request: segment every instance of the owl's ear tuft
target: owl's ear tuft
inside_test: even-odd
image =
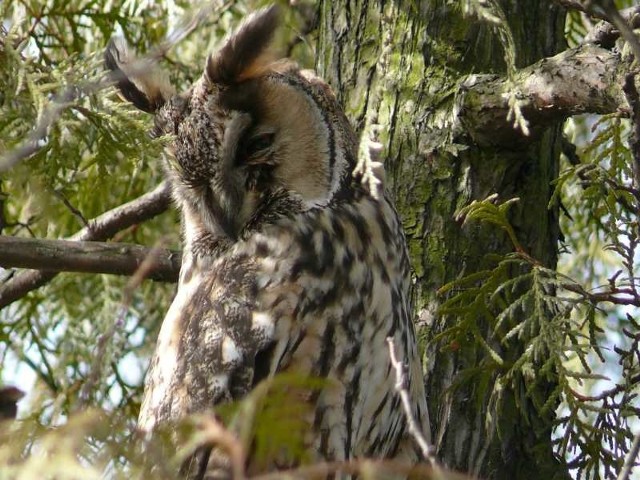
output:
[[[149,60],[137,60],[130,53],[125,40],[121,37],[114,37],[109,42],[105,51],[104,58],[106,67],[112,71],[113,78],[122,96],[144,112],[154,113],[167,102],[175,92],[169,82],[165,73],[157,67],[156,63]]]
[[[222,48],[209,57],[205,70],[206,77],[213,83],[225,85],[233,85],[260,75],[269,64],[275,59],[269,49],[275,31],[279,24],[280,13],[277,5],[273,5],[256,12],[249,16],[238,29],[225,43]]]

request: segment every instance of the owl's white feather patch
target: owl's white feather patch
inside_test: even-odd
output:
[[[238,346],[233,340],[230,336],[225,336],[222,342],[222,360],[224,364],[231,364],[235,363],[242,358],[242,352]]]
[[[261,290],[265,288],[271,280],[271,278],[265,275],[261,275],[256,278],[256,285],[259,290]]]
[[[220,374],[210,377],[209,383],[211,390],[218,391],[227,389],[229,376],[226,374]]]
[[[262,266],[263,272],[267,273],[271,273],[275,271],[277,268],[277,259],[272,257],[265,257],[262,261]]]
[[[272,317],[268,313],[264,312],[254,312],[252,315],[252,323],[251,327],[254,332],[259,332],[267,337],[272,337],[275,330],[275,326]]]
[[[183,219],[184,217],[183,226],[184,230],[183,233],[184,237],[187,242],[192,239],[197,238],[200,233],[202,223],[199,217],[195,214],[191,210],[187,208],[183,208]]]

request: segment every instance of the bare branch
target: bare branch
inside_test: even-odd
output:
[[[640,431],[638,431],[635,436],[632,446],[625,459],[625,462],[616,480],[629,480],[633,466],[636,464],[637,459],[640,452]]]
[[[568,9],[572,9],[577,10],[583,12],[585,12],[585,8],[583,4],[578,0],[556,0],[557,4],[564,7]]]
[[[584,43],[593,43],[601,46],[605,48],[613,48],[617,39],[620,37],[620,32],[611,22],[604,20],[595,25],[585,36],[583,40]],[[621,16],[632,28],[636,28],[640,27],[640,6],[633,6],[618,12]]]
[[[131,226],[142,222],[154,217],[167,210],[170,204],[170,189],[167,183],[163,182],[152,191],[140,197],[103,214],[96,218],[89,221],[89,225],[70,237],[70,240],[88,241],[93,240],[99,241],[108,239],[118,232]],[[18,272],[13,278],[0,285],[0,309],[21,298],[29,292],[45,284],[55,276],[57,272],[37,270]]]
[[[231,478],[234,480],[242,480],[246,479],[245,470],[246,454],[242,444],[235,435],[216,419],[215,415],[200,415],[195,417],[197,432],[192,439],[192,445],[214,447],[219,447],[227,453],[230,462],[231,470]],[[186,452],[194,448],[185,448]]]
[[[88,222],[88,226],[79,231],[70,238],[72,240],[84,240],[88,241],[93,240],[98,241],[108,239],[120,231],[131,226],[148,220],[162,213],[168,209],[171,202],[170,189],[168,182],[164,181],[153,190],[133,200],[111,210]]]
[[[152,250],[140,245],[110,242],[85,242],[79,241],[23,238],[8,236],[0,236],[0,266],[7,268],[25,268],[36,269],[46,266],[47,270],[58,272],[65,271],[89,273],[103,273],[129,276],[135,274]],[[181,260],[180,253],[163,249],[157,252],[157,258],[151,269],[147,273],[150,279],[171,282],[177,281]]]
[[[619,11],[612,0],[556,0],[556,3],[567,8],[577,10],[603,21],[585,36],[584,41],[598,44],[606,48],[612,48],[616,39],[622,36],[626,42],[630,45],[636,58],[640,62],[640,43],[633,31],[634,28],[640,27],[640,6],[635,6]]]
[[[557,4],[568,9],[570,9],[582,12],[592,17],[608,22],[608,19],[604,12],[601,10],[593,8],[593,1],[589,0],[554,0]],[[636,9],[636,7],[632,7],[626,10],[630,11]]]
[[[640,43],[631,28],[640,25],[640,7],[632,7],[619,12],[611,0],[555,0],[558,4],[603,20],[595,29],[586,36],[583,45],[550,58],[546,58],[518,72],[514,78],[506,79],[488,75],[472,75],[462,84],[460,118],[465,133],[469,133],[478,145],[509,146],[526,145],[554,122],[561,121],[570,116],[583,113],[630,113],[628,88],[626,98],[622,87],[634,84],[636,72],[630,77],[630,62],[619,55],[597,45],[611,48],[620,36],[629,44],[636,58],[640,60]],[[516,96],[523,114],[531,128],[531,137],[524,135],[512,126],[508,120],[510,99]]]
[[[630,111],[622,88],[630,67],[616,53],[591,44],[586,44],[540,61],[519,71],[510,79],[488,75],[470,75],[463,84],[459,94],[461,134],[470,134],[478,145],[508,146],[512,148],[516,145],[529,143],[554,122],[561,121],[570,116],[583,113],[597,113],[601,114]],[[530,126],[531,135],[526,137],[508,121],[509,101],[515,89],[521,104],[522,111]]]
[[[412,414],[411,403],[409,393],[405,387],[404,367],[402,361],[398,360],[395,350],[394,342],[392,337],[387,337],[390,359],[395,371],[396,379],[395,390],[400,396],[407,421],[409,432],[416,441],[425,459],[435,468],[437,467],[437,462],[433,454],[435,448],[429,444],[420,430],[416,421]]]
[[[640,299],[636,298],[635,292],[630,288],[619,288],[614,285],[609,287],[609,289],[603,292],[589,292],[577,283],[563,282],[562,287],[569,291],[576,293],[582,296],[591,303],[596,304],[602,302],[606,302],[618,305],[631,305],[640,307]]]
[[[619,30],[620,34],[629,45],[634,53],[636,60],[640,61],[640,43],[628,22],[617,9],[613,1],[614,0],[601,0],[597,1],[593,0],[588,0],[587,2],[590,11],[594,11],[595,12],[601,10],[604,14],[605,19],[612,24]]]

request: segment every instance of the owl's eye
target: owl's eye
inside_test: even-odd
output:
[[[266,152],[273,143],[274,141],[275,134],[270,132],[262,133],[249,138],[247,143],[244,149],[245,158],[248,160],[254,160],[266,153]]]
[[[270,165],[274,159],[270,148],[274,145],[275,133],[271,132],[254,133],[246,136],[244,141],[240,142],[239,153],[236,159],[236,164],[245,166]]]

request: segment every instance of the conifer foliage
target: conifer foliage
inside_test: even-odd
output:
[[[636,79],[640,42],[633,37],[640,10],[631,0],[548,0],[548,7],[564,14],[567,49],[610,52],[625,83],[592,91],[593,105],[563,105],[561,113],[547,122],[562,131],[558,167],[544,203],[557,226],[550,241],[558,248],[557,264],[528,249],[532,233],[523,227],[520,193],[532,186],[515,185],[507,196],[490,182],[455,207],[455,215],[429,220],[443,230],[422,232],[427,206],[416,201],[454,178],[449,185],[464,185],[467,172],[455,160],[478,150],[488,159],[542,134],[541,120],[558,105],[533,109],[522,79],[539,73],[519,64],[518,38],[507,13],[512,3],[527,11],[527,0],[425,0],[400,8],[393,2],[353,2],[336,14],[329,2],[288,2],[280,47],[296,60],[328,77],[356,127],[374,138],[405,222],[416,276],[416,319],[423,343],[426,385],[436,363],[471,350],[479,361],[458,371],[444,391],[427,391],[436,461],[457,456],[442,446],[435,405],[480,404],[485,414],[477,428],[482,442],[536,436],[536,451],[549,451],[563,478],[627,478],[637,460],[640,431],[640,276],[637,271],[640,245],[640,88]],[[359,459],[342,465],[306,465],[301,440],[306,426],[299,422],[304,407],[296,405],[296,388],[317,386],[323,380],[277,377],[262,383],[245,401],[217,409],[217,416],[197,416],[144,439],[135,429],[145,372],[159,327],[173,295],[180,245],[179,221],[163,182],[161,163],[167,138],[150,138],[151,118],[121,100],[103,64],[103,51],[112,35],[121,35],[145,58],[166,68],[178,90],[200,76],[207,55],[241,19],[265,3],[251,0],[205,2],[124,0],[17,0],[0,2],[0,262],[0,382],[0,403],[7,406],[7,423],[0,426],[0,478],[176,478],[178,465],[202,444],[215,444],[228,453],[238,479],[250,476],[241,467],[249,449],[273,456],[276,444],[299,455],[303,477],[340,470],[374,478],[381,473],[406,473],[408,466]],[[487,66],[488,82],[500,81],[506,92],[497,101],[474,73],[462,77],[463,66],[444,62],[459,47],[425,39],[419,50],[423,67],[400,72],[407,58],[397,53],[389,30],[406,19],[407,12],[422,20],[445,11],[491,34],[500,59]],[[434,263],[438,284],[428,283],[424,259],[457,239],[446,237],[456,231],[486,230],[509,246],[507,250],[486,248],[478,269],[450,272]],[[335,84],[340,62],[328,62],[326,39],[348,27],[369,34],[351,61],[358,82]],[[482,476],[507,477],[509,459],[496,460],[491,452],[475,466],[447,461],[445,466]],[[433,80],[449,86],[403,104],[401,100],[427,66],[440,72]],[[162,276],[151,266],[118,271],[114,262],[158,254],[172,258]],[[404,160],[418,173],[425,164],[436,177],[402,175],[400,153],[408,145],[421,153]],[[427,122],[433,145],[412,144],[413,132]],[[70,258],[64,244],[47,243],[55,238],[76,242],[81,260]],[[496,109],[503,113],[494,131],[480,122]],[[378,106],[374,114],[352,100],[357,95]],[[6,254],[15,239],[25,241],[19,256]],[[422,38],[414,31],[403,40],[408,50]],[[125,257],[131,243],[143,247],[139,257]],[[427,465],[413,471],[427,479],[433,471]],[[520,422],[517,432],[503,430],[515,417]],[[465,449],[475,432],[460,432]],[[54,256],[68,267],[49,269]],[[20,406],[19,421],[11,420],[17,400]],[[385,95],[395,89],[400,93],[390,103]],[[445,151],[452,163],[434,160]],[[385,122],[400,111],[399,124]],[[82,266],[90,256],[96,267]]]

